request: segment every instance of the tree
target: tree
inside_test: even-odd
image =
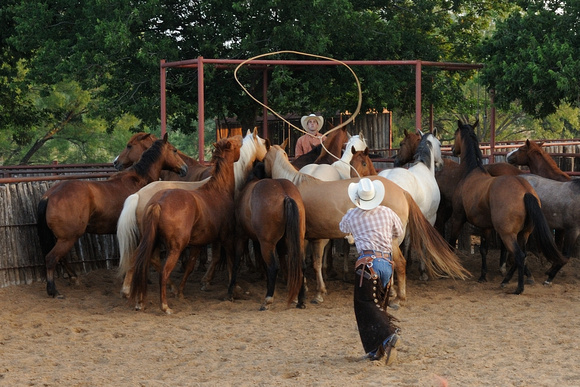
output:
[[[487,64],[482,72],[482,81],[488,87],[496,90],[496,103],[501,107],[507,107],[510,103],[518,101],[526,113],[538,118],[543,118],[554,113],[563,102],[575,106],[580,106],[580,84],[578,76],[580,72],[580,38],[575,27],[580,21],[580,2],[567,0],[553,1],[523,0],[518,2],[522,6],[521,10],[513,12],[505,21],[499,22],[495,31],[481,46],[481,60]]]

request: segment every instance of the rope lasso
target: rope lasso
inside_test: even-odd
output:
[[[357,84],[359,98],[356,110],[349,119],[323,134],[327,136],[334,131],[339,129],[345,126],[349,123],[353,121],[355,117],[359,114],[362,103],[362,94],[360,82],[354,71],[345,63],[339,60],[332,58],[319,55],[289,50],[282,50],[258,55],[250,58],[240,63],[236,68],[234,72],[234,77],[236,81],[240,86],[253,100],[290,126],[302,132],[318,139],[325,150],[333,157],[338,160],[342,160],[341,159],[329,151],[324,145],[322,141],[322,136],[316,136],[294,125],[281,116],[277,112],[254,97],[240,81],[237,75],[239,69],[247,63],[263,57],[285,53],[289,53],[307,56],[324,59],[339,63],[347,68],[353,75]],[[360,176],[356,170],[355,171],[360,179]],[[351,168],[353,167],[349,164]]]

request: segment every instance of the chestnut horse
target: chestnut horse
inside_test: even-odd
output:
[[[353,148],[351,151],[353,155],[352,156],[350,163],[352,167],[350,171],[350,178],[362,177],[372,175],[379,175],[375,168],[369,152],[369,148],[368,147],[361,151],[357,151]]]
[[[234,162],[240,158],[240,147],[229,139],[222,139],[216,143],[212,159],[213,166],[212,177],[206,184],[195,190],[171,189],[158,192],[148,202],[142,223],[142,236],[136,251],[134,274],[131,284],[130,298],[138,301],[138,309],[142,309],[147,287],[149,267],[154,252],[164,244],[167,256],[163,269],[159,274],[160,296],[160,309],[168,314],[173,313],[167,303],[166,293],[167,281],[178,260],[181,253],[188,245],[197,248],[218,241],[225,250],[229,259],[233,260],[235,219],[234,210]],[[196,255],[192,254],[193,259],[189,260],[180,286],[181,290],[196,262]]]
[[[511,164],[518,165],[524,165],[529,167],[531,173],[550,179],[563,182],[571,180],[571,177],[559,168],[551,156],[542,149],[543,142],[539,143],[533,142],[535,141],[526,140],[525,144],[519,148],[510,152],[506,157],[506,161]]]
[[[63,258],[84,233],[105,234],[114,234],[124,201],[128,196],[149,183],[159,179],[162,169],[169,169],[183,175],[187,174],[187,166],[178,155],[177,149],[168,142],[166,134],[162,140],[158,140],[143,154],[138,163],[104,181],[88,181],[74,180],[64,181],[53,186],[42,197],[38,205],[38,231],[43,252],[46,256],[47,278],[47,294],[53,297],[59,295],[54,282],[54,271],[57,264],[61,259],[73,281],[76,280],[76,274],[68,266]]]
[[[282,178],[290,180],[298,187],[306,209],[306,238],[313,246],[313,262],[317,280],[317,291],[313,302],[322,302],[326,289],[322,274],[322,255],[324,247],[329,240],[347,237],[338,227],[340,220],[349,209],[354,207],[347,194],[349,184],[359,179],[346,179],[335,181],[323,181],[299,172],[291,165],[283,148],[286,144],[281,146],[272,145],[265,157],[266,174],[274,178]],[[427,221],[410,195],[391,181],[378,176],[370,176],[372,180],[380,180],[385,186],[387,193],[382,204],[393,209],[401,219],[406,232],[410,233],[412,246],[426,263],[428,271],[435,276],[447,275],[465,279],[467,272],[458,261],[457,257],[445,241]],[[397,243],[393,243],[394,268],[397,273],[398,296],[401,301],[406,300],[406,289],[405,260],[397,246],[403,240],[404,234]]]
[[[495,229],[509,253],[513,256],[515,261],[502,282],[502,286],[506,286],[517,268],[518,271],[518,283],[514,294],[521,294],[524,290],[524,272],[526,268],[524,248],[529,236],[533,232],[543,253],[552,263],[545,285],[551,283],[556,274],[567,261],[556,248],[553,237],[541,209],[538,195],[526,180],[518,176],[506,175],[493,177],[483,168],[481,151],[474,129],[478,122],[473,125],[464,124],[459,121],[452,150],[454,155],[461,158],[460,168],[462,176],[453,198],[453,213],[451,219],[451,233],[448,242],[454,246],[462,226],[468,222],[481,229],[485,238],[489,240],[491,232]],[[482,255],[481,281],[485,280],[487,268],[486,257]]]
[[[125,203],[118,222],[117,234],[120,250],[120,260],[118,274],[125,277],[121,292],[121,297],[128,297],[133,271],[133,254],[138,244],[141,233],[139,228],[145,207],[152,196],[161,190],[178,188],[190,190],[197,189],[207,182],[209,178],[199,181],[184,182],[172,181],[161,181],[150,184],[128,197]],[[269,145],[269,141],[260,138],[255,129],[253,133],[248,130],[246,137],[236,136],[229,139],[237,142],[237,146],[240,147],[240,159],[234,163],[234,172],[237,192],[242,188],[255,160],[263,160]],[[215,268],[215,260],[208,269],[208,273],[202,281],[204,289],[208,287]],[[156,258],[152,263],[156,265]],[[212,251],[216,252],[217,248]]]
[[[300,193],[293,183],[285,179],[263,179],[265,172],[263,163],[258,163],[236,200],[236,219],[237,223],[236,238],[236,251],[231,280],[228,293],[229,298],[233,300],[233,292],[242,255],[247,249],[249,239],[259,242],[259,248],[255,248],[256,262],[264,260],[267,270],[267,290],[265,299],[259,310],[267,310],[273,302],[274,291],[278,272],[282,261],[287,264],[284,271],[287,277],[288,291],[288,304],[297,299],[297,308],[304,308],[305,287],[302,268],[304,262],[305,210]],[[285,252],[287,252],[287,261],[282,259]]]
[[[145,133],[141,132],[133,135],[128,142],[125,149],[117,156],[113,162],[115,169],[122,170],[127,168],[137,162],[145,150],[149,148],[157,138],[152,134]],[[161,175],[161,180],[170,180],[197,181],[202,180],[210,176],[210,166],[206,166],[202,164],[178,150],[179,155],[188,166],[188,171],[186,175],[182,176],[169,170],[163,171]]]

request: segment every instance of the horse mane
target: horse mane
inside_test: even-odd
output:
[[[530,147],[529,153],[539,155],[545,162],[547,164],[555,171],[561,170],[560,169],[552,157],[546,152],[542,149],[540,145],[533,141],[529,141]]]
[[[422,162],[430,168],[432,159],[432,151],[433,147],[428,136],[432,134],[428,133],[423,135],[415,154],[414,158],[416,162]]]
[[[283,178],[292,181],[296,186],[305,181],[319,180],[314,177],[300,172],[295,169],[293,165],[289,161],[285,151],[278,145],[274,145],[270,147],[276,149],[274,162],[272,168],[276,170],[276,174],[278,178]]]
[[[462,158],[461,162],[466,164],[466,174],[477,168],[481,169],[483,172],[487,173],[484,168],[482,160],[483,158],[482,154],[477,137],[474,131],[472,126],[468,124],[462,124],[459,128],[461,134],[462,144]]]
[[[136,174],[142,177],[147,177],[149,171],[151,167],[154,163],[158,161],[162,154],[162,148],[164,145],[164,139],[158,139],[153,143],[151,147],[146,150],[142,155],[138,162],[136,163],[128,169],[126,171],[134,170]],[[123,170],[116,175],[119,176],[123,174]]]
[[[223,138],[214,144],[215,148],[212,157],[211,161],[212,165],[212,178],[202,187],[215,186],[226,187],[228,184],[227,177],[227,173],[223,173],[224,168],[228,168],[228,164],[225,155],[226,151],[234,146],[231,138]],[[234,138],[233,141],[237,141]]]

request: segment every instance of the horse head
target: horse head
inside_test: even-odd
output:
[[[417,133],[410,133],[405,128],[404,133],[404,137],[400,144],[399,152],[395,156],[394,166],[399,167],[413,160],[416,151],[418,147],[421,140],[421,134]]]
[[[120,171],[129,167],[138,162],[145,151],[152,146],[152,144],[158,139],[153,134],[141,132],[133,135],[129,140],[124,150],[114,159],[113,164],[116,169]]]

